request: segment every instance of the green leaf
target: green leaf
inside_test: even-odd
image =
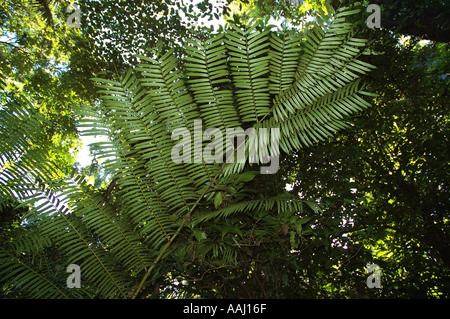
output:
[[[221,205],[223,200],[222,196],[222,192],[217,192],[214,198],[214,205],[217,210],[220,205]]]
[[[305,218],[301,218],[295,221],[295,225],[302,225],[308,222],[313,218],[311,217],[303,217]]]
[[[207,238],[206,233],[202,231],[195,229],[193,231],[194,235],[197,240],[197,241],[201,242],[203,240]]]
[[[236,180],[236,183],[238,183],[245,182],[243,183],[249,182],[255,178],[255,176],[261,173],[258,171],[246,171],[246,172],[239,174]]]
[[[289,231],[290,239],[290,243],[291,249],[293,249],[297,248],[298,243],[296,237],[296,232],[292,231]]]

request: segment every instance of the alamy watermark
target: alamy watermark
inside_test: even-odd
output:
[[[374,288],[381,288],[381,269],[378,265],[374,264],[368,264],[367,266],[367,270],[370,274],[371,273],[368,277],[366,281],[367,287],[371,289]]]
[[[172,160],[176,163],[230,163],[245,163],[248,154],[249,163],[271,164],[260,168],[261,174],[274,174],[278,171],[279,163],[279,150],[280,128],[260,128],[257,130],[252,127],[245,130],[242,128],[227,128],[225,134],[217,128],[208,128],[203,132],[202,120],[195,120],[193,134],[193,146],[191,132],[186,128],[177,128],[172,133],[171,140],[181,140],[172,148],[171,155]],[[204,141],[211,141],[206,145],[203,149]],[[225,146],[224,143],[224,134],[225,136]],[[190,152],[193,148],[193,154]],[[236,145],[234,142],[236,138]]]
[[[376,28],[381,28],[381,10],[379,5],[375,4],[369,4],[366,10],[366,11],[371,13],[367,19],[366,21],[366,25],[371,29]]]
[[[67,287],[70,288],[81,288],[81,273],[80,266],[76,264],[69,264],[66,270],[67,273],[72,273],[68,277],[66,281]]]
[[[69,13],[73,11],[75,11],[67,18],[66,22],[68,27],[71,28],[81,28],[81,12],[80,5],[78,4],[70,4],[67,8],[66,12]]]

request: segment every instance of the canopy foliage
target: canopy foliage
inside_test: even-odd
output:
[[[290,253],[313,231],[307,226],[319,209],[313,202],[306,202],[271,185],[274,179],[250,172],[256,168],[247,162],[218,164],[202,163],[175,163],[172,158],[172,150],[176,142],[169,135],[178,128],[185,128],[193,134],[194,120],[201,119],[208,125],[221,129],[252,126],[256,128],[279,128],[280,149],[287,152],[317,143],[346,125],[345,117],[370,105],[361,97],[368,94],[358,79],[373,68],[361,59],[366,40],[356,37],[352,24],[345,21],[345,17],[359,10],[344,9],[338,12],[329,26],[317,23],[302,43],[298,34],[291,32],[272,32],[259,22],[239,28],[232,24],[224,31],[203,41],[190,41],[183,61],[185,68],[179,68],[172,51],[159,44],[151,56],[138,55],[139,63],[118,79],[96,79],[103,103],[96,108],[89,106],[78,109],[77,113],[83,117],[84,134],[107,135],[109,142],[96,143],[99,158],[104,157],[114,178],[113,187],[103,194],[89,186],[81,176],[60,179],[29,176],[29,183],[17,182],[27,192],[20,198],[31,208],[22,219],[29,225],[16,230],[23,235],[9,239],[9,245],[2,247],[2,273],[7,283],[7,295],[19,290],[21,296],[44,297],[83,297],[122,298],[153,295],[160,282],[178,273],[188,280],[197,277],[199,271],[205,279],[189,293],[202,296],[206,293],[219,297],[240,293],[238,287],[229,290],[232,283],[250,275],[252,269],[271,266],[274,254],[287,261],[300,253]],[[78,264],[83,270],[83,289],[71,290],[58,281],[57,261],[61,255],[67,256],[67,262]],[[231,279],[222,290],[217,280],[206,279],[217,269],[227,269]],[[289,284],[270,291],[262,290],[261,295],[289,296]],[[42,261],[51,265],[45,273],[39,271]],[[218,286],[212,290],[201,288],[203,282]],[[280,155],[273,145],[269,150],[272,157]],[[252,290],[253,280],[242,292]],[[32,235],[36,230],[40,232],[39,239]],[[262,160],[262,148],[256,157]],[[24,143],[17,147],[27,149]],[[286,283],[285,274],[280,279]]]
[[[0,5],[1,38],[0,45],[1,100],[0,115],[0,284],[2,298],[367,298],[449,297],[448,161],[448,43],[425,42],[421,39],[444,41],[447,28],[440,0],[403,7],[397,2],[381,2],[383,30],[367,29],[365,5],[342,9],[347,1],[302,1],[301,7],[290,1],[225,1],[214,6],[207,1],[81,1],[81,29],[66,27],[68,1],[32,1],[10,0]],[[273,175],[260,174],[260,165],[250,163],[247,151],[245,163],[173,162],[172,150],[180,142],[170,137],[177,128],[196,134],[195,120],[202,120],[203,128],[280,128],[279,172]],[[74,167],[78,131],[85,137],[104,136],[105,140],[91,145],[95,159],[90,167]],[[366,284],[368,262],[382,267],[381,289],[369,289]],[[81,266],[82,288],[68,289],[66,267],[73,263]],[[215,32],[199,23],[222,15],[228,23]],[[285,21],[277,30],[268,24],[268,15]],[[411,23],[424,16],[424,24]]]

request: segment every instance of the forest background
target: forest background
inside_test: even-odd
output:
[[[348,117],[351,125],[314,145],[304,147],[281,158],[279,172],[268,179],[255,179],[250,187],[253,192],[271,196],[277,191],[284,191],[304,201],[306,217],[295,226],[285,222],[270,235],[260,234],[261,241],[235,243],[241,250],[233,252],[233,257],[211,262],[218,253],[212,248],[201,256],[185,252],[169,256],[144,286],[139,279],[125,295],[152,298],[235,298],[448,298],[450,291],[449,169],[448,154],[449,118],[448,89],[450,74],[448,45],[450,40],[449,7],[445,1],[392,1],[376,0],[381,9],[381,28],[368,28],[366,24],[368,2],[363,0],[361,13],[350,17],[360,36],[369,40],[366,61],[377,68],[363,76],[368,91],[378,94],[368,99],[371,106]],[[173,56],[182,60],[187,39],[208,39],[211,22],[217,30],[219,23],[230,21],[243,26],[253,19],[276,23],[280,29],[308,30],[318,18],[353,3],[345,0],[313,0],[296,2],[268,0],[202,1],[139,1],[79,0],[81,27],[69,27],[66,20],[73,12],[70,1],[46,1],[6,0],[0,6],[0,60],[1,92],[0,121],[9,107],[23,108],[39,114],[39,135],[27,145],[27,151],[46,150],[45,160],[53,163],[59,169],[52,172],[54,179],[79,173],[85,177],[91,190],[113,202],[116,178],[100,158],[101,151],[92,147],[88,165],[82,165],[79,153],[83,146],[81,118],[76,108],[96,107],[99,102],[98,88],[93,85],[92,78],[123,75],[136,61],[135,54],[145,55],[147,49],[162,45],[174,49]],[[16,244],[18,250],[3,252],[0,268],[1,298],[28,298],[38,286],[27,286],[11,265],[6,268],[13,254],[20,266],[28,262],[37,269],[47,268],[48,276],[65,284],[67,262],[55,249],[63,242],[38,243],[36,249]],[[6,189],[11,189],[10,179],[0,175],[0,238],[5,243],[14,243],[25,228],[34,226],[24,223],[24,216],[31,211],[32,204],[20,205],[23,199]],[[228,231],[214,229],[214,224],[205,224],[182,235],[183,240],[201,243],[205,249],[213,233],[247,239],[256,225],[249,222],[245,230],[230,219]],[[381,270],[381,288],[367,288],[367,264],[377,264]],[[0,172],[7,170],[7,141],[13,129],[0,125],[2,158]],[[226,195],[213,198],[216,208],[225,205]],[[97,287],[89,287],[82,297],[96,297]],[[284,255],[277,254],[280,249],[296,252]],[[303,227],[302,231],[294,232],[291,227]],[[50,297],[41,291],[39,297]]]

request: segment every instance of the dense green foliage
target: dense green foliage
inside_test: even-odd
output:
[[[170,139],[170,133],[177,128],[186,128],[193,134],[193,121],[200,118],[207,124],[221,129],[251,126],[258,128],[280,128],[280,146],[283,151],[288,152],[323,140],[346,125],[344,117],[370,105],[360,97],[366,94],[358,78],[373,67],[359,59],[366,42],[356,36],[351,23],[345,22],[345,17],[358,11],[344,10],[336,14],[332,24],[326,27],[318,23],[307,36],[300,51],[298,35],[292,32],[272,33],[261,22],[239,28],[232,24],[221,33],[205,41],[191,41],[185,56],[185,68],[178,68],[175,56],[158,45],[151,58],[139,55],[140,64],[117,80],[98,79],[102,103],[98,109],[86,106],[76,112],[84,117],[82,126],[90,128],[84,134],[107,135],[110,142],[96,143],[99,158],[107,157],[106,165],[114,177],[113,187],[102,194],[88,185],[81,177],[74,176],[68,179],[31,179],[29,184],[19,186],[32,191],[22,198],[32,208],[23,218],[30,226],[20,228],[18,233],[31,234],[37,228],[41,237],[20,235],[9,240],[10,244],[2,248],[2,273],[7,283],[4,289],[8,295],[21,288],[20,296],[49,297],[85,297],[120,298],[158,295],[159,281],[178,276],[190,280],[201,275],[194,285],[187,285],[183,292],[201,296],[227,297],[241,295],[248,297],[287,297],[293,295],[288,274],[275,275],[279,269],[288,267],[277,262],[266,262],[279,259],[295,263],[296,247],[312,232],[308,224],[319,210],[316,204],[299,200],[297,196],[279,192],[281,187],[272,187],[273,179],[253,172],[254,168],[243,163],[207,164],[180,164],[173,161],[171,151],[176,142]],[[57,256],[67,255],[67,262],[79,264],[83,272],[83,288],[73,291],[58,281]],[[259,280],[260,273],[271,280],[274,286],[270,290],[262,288],[258,295],[248,293]],[[51,265],[45,273],[38,270],[42,260]],[[26,250],[31,240],[37,243],[32,250]],[[224,273],[231,281],[218,282]],[[203,282],[213,286],[205,290]],[[31,264],[24,261],[31,254]],[[292,277],[299,272],[293,268]]]
[[[367,0],[358,12],[347,9],[332,17],[324,15],[349,4],[349,0],[310,0],[298,6],[289,1],[224,1],[216,6],[206,1],[81,1],[81,29],[66,27],[68,1],[10,1],[0,4],[1,35],[0,44],[0,289],[3,298],[449,298],[450,239],[448,205],[448,43],[448,23],[442,1],[415,2],[408,6],[399,1],[381,1],[383,30],[371,30],[365,26]],[[280,127],[280,169],[276,175],[259,175],[259,165],[174,163],[170,151],[177,142],[169,137],[175,128],[187,128],[192,136],[194,119],[203,119],[203,128]],[[74,166],[77,143],[76,128],[86,136],[106,136],[109,141],[92,144],[95,159],[89,167]],[[73,262],[81,266],[81,289],[68,289],[66,267]],[[367,265],[373,263],[381,267],[381,289],[366,287]],[[223,13],[229,24],[214,34],[198,20],[216,18]],[[267,27],[268,15],[283,20],[284,29]]]
[[[307,151],[299,152],[282,167],[289,169],[287,175],[294,185],[294,192],[299,192],[306,198],[319,198],[323,204],[325,214],[323,226],[336,242],[347,245],[353,251],[364,250],[372,253],[373,262],[383,268],[383,289],[379,292],[381,296],[411,297],[448,296],[449,289],[448,272],[450,252],[449,247],[448,182],[449,178],[448,153],[448,81],[442,75],[447,67],[448,53],[445,44],[430,44],[422,46],[416,41],[411,41],[401,46],[392,45],[399,40],[386,32],[379,34],[378,48],[386,53],[372,59],[378,70],[370,75],[371,88],[381,95],[373,101],[376,107],[370,108],[354,118],[351,129],[331,140]],[[329,227],[336,224],[341,227]]]

